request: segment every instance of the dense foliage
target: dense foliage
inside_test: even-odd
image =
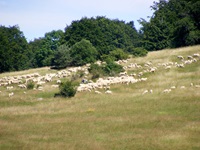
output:
[[[76,84],[75,84],[71,81],[65,81],[67,82],[62,82],[59,87],[59,93],[57,93],[53,96],[58,97],[58,96],[65,97],[69,97],[67,98],[73,97],[76,93]]]
[[[0,72],[11,71],[21,70],[29,68],[31,65],[30,61],[31,59],[32,54],[30,50],[29,51],[29,46],[22,32],[20,31],[18,26],[14,26],[10,27],[0,26]]]
[[[193,45],[200,44],[200,9],[200,1],[192,0],[161,0],[158,2],[154,2],[152,9],[155,11],[149,22],[148,22],[143,19],[140,20],[142,27],[140,32],[143,38],[141,42],[142,45],[148,50],[158,50],[166,48],[179,47]]]
[[[89,40],[96,49],[97,49],[99,58],[104,54],[109,54],[109,52],[118,48],[124,49],[125,47],[130,46],[136,46],[138,41],[139,36],[134,26],[133,22],[127,23],[123,21],[115,20],[111,20],[107,18],[103,17],[98,17],[94,18],[82,18],[81,20],[77,21],[73,21],[71,25],[66,27],[65,30],[64,37],[63,35],[62,43],[64,43],[71,47],[71,46],[80,41],[83,39]]]
[[[54,56],[52,60],[51,66],[52,65],[53,67],[51,68],[58,69],[66,68],[66,67],[71,65],[72,59],[70,55],[70,49],[69,47],[65,45],[62,45],[58,47],[57,51],[55,51]]]
[[[60,45],[60,40],[63,34],[63,31],[59,30],[57,31],[52,31],[48,33],[45,34],[45,37],[36,39],[33,41],[32,41],[29,43],[30,47],[34,54],[34,59],[32,63],[33,63],[34,67],[37,67],[50,66],[54,57],[55,53]]]
[[[70,53],[71,58],[72,56],[72,60],[71,64],[74,66],[81,66],[86,64],[89,63],[95,62],[97,59],[97,53],[96,49],[90,42],[90,41],[83,39],[81,41],[74,44],[71,48]]]
[[[89,71],[92,75],[92,79],[94,79],[98,78],[102,76],[114,76],[124,71],[123,67],[112,61],[107,61],[106,63],[101,65],[95,64],[91,64],[89,69],[88,69]]]

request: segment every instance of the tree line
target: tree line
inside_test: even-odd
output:
[[[110,19],[103,16],[99,16],[90,18],[84,17],[82,19],[73,21],[70,25],[66,27],[64,31],[60,30],[54,30],[45,34],[45,36],[28,42],[18,26],[9,26],[11,27],[0,26],[0,73],[4,72],[21,70],[46,66],[53,66],[53,68],[64,68],[68,66],[75,66],[86,65],[84,64],[95,62],[96,60],[111,61],[128,58],[129,55],[138,56],[145,56],[148,51],[153,51],[168,48],[173,48],[200,44],[200,1],[192,0],[160,0],[159,2],[155,2],[151,7],[154,11],[154,12],[149,21],[142,19],[138,20],[141,25],[140,31],[136,30],[133,21],[127,23],[117,19]]]

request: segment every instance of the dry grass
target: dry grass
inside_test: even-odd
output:
[[[197,63],[189,65],[181,69],[177,68],[173,68],[169,71],[161,69],[153,74],[147,74],[148,80],[145,82],[141,82],[130,85],[111,85],[112,95],[98,95],[93,92],[77,93],[76,96],[70,99],[57,98],[53,98],[54,93],[56,93],[58,89],[50,88],[50,84],[44,87],[44,92],[41,91],[27,90],[25,95],[22,90],[14,89],[15,95],[8,99],[8,93],[5,88],[0,87],[0,116],[0,149],[66,149],[70,150],[81,149],[104,150],[111,149],[158,150],[164,150],[168,149],[173,150],[195,150],[200,149],[200,92],[200,88],[191,87],[189,83],[200,84],[200,60]],[[136,62],[141,65],[150,60],[154,64],[176,60],[175,55],[181,55],[186,56],[195,53],[200,53],[200,45],[193,47],[189,47],[176,50],[166,50],[149,53],[147,57],[141,58],[133,58],[130,62]],[[8,75],[14,75],[33,72],[50,72],[45,68],[13,73]],[[172,86],[176,86],[176,89],[167,94],[162,93],[163,90]],[[153,89],[153,94],[148,93],[142,96],[142,92],[147,89]],[[185,89],[179,88],[185,85]],[[2,73],[1,77],[7,74]]]

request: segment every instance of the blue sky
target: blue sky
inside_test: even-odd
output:
[[[28,41],[39,37],[43,37],[45,33],[55,30],[61,29],[63,31],[66,25],[70,25],[73,20],[79,20],[83,17],[88,17],[105,16],[111,19],[117,19],[122,20],[127,22],[134,21],[136,29],[140,29],[137,20],[141,18],[148,20],[147,16],[151,16],[153,12],[150,8],[151,5],[153,5],[153,1],[159,1],[157,0],[0,0],[0,25],[9,26],[18,25],[23,32]]]

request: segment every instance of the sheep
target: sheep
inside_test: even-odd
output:
[[[171,66],[166,66],[165,69],[171,69]]]
[[[171,91],[171,89],[165,89],[165,91],[164,89],[162,93],[170,93]]]
[[[156,67],[152,67],[154,68],[150,68],[149,72],[155,73],[154,72],[158,69]]]
[[[152,95],[153,91],[151,88],[149,91]]]
[[[104,93],[107,94],[112,94],[112,91],[108,90]]]
[[[184,57],[180,55],[176,57],[180,59],[183,60],[184,58]]]
[[[176,87],[175,86],[171,86],[171,89],[175,89]]]
[[[56,88],[60,87],[58,86],[60,85],[51,85],[51,87]]]
[[[18,85],[18,87],[23,88],[27,88],[25,84],[22,84]]]
[[[103,94],[99,91],[95,91],[95,93],[99,94]]]
[[[192,57],[200,57],[200,54],[196,53],[192,55],[194,56]]]
[[[186,57],[189,59],[193,59],[193,57],[189,55]]]
[[[146,90],[141,94],[143,95],[149,92],[150,91]]]
[[[12,92],[10,94],[9,92],[9,97],[11,97],[15,94]]]
[[[43,87],[39,86],[41,87],[38,87],[39,92],[40,91],[43,91]]]
[[[184,89],[185,89],[185,86],[182,86],[179,88]]]
[[[200,85],[195,85],[196,88],[200,88]]]
[[[13,86],[8,86],[6,87],[8,91],[9,90],[13,89]]]
[[[59,84],[61,83],[61,80],[57,80],[56,83]]]

